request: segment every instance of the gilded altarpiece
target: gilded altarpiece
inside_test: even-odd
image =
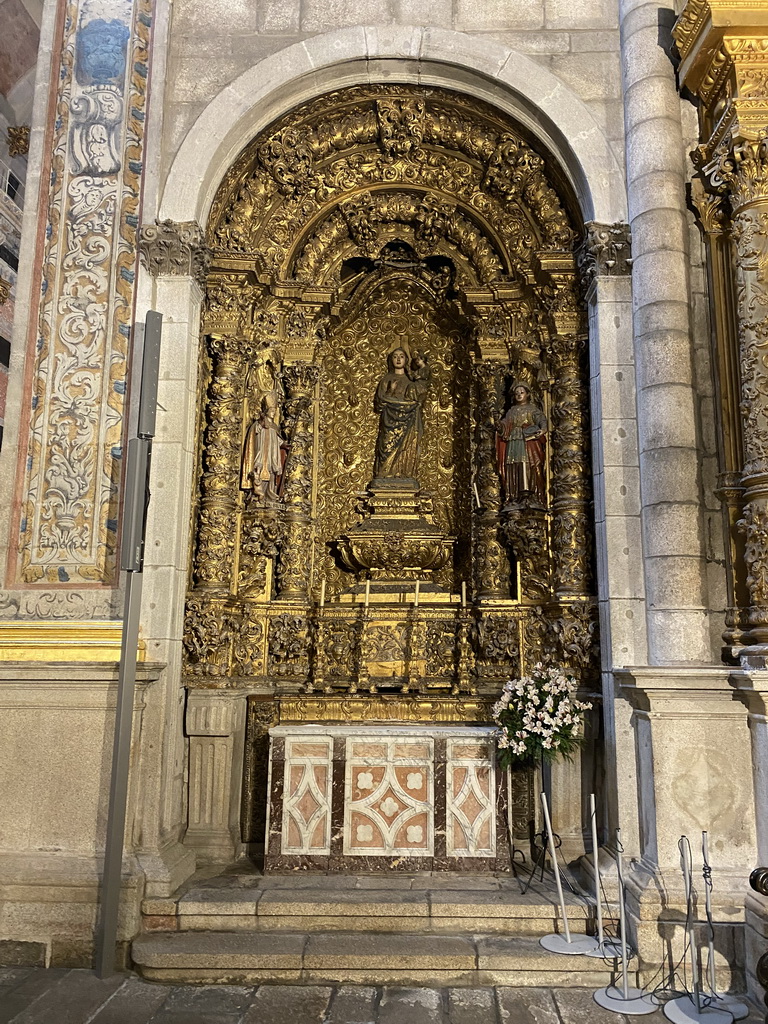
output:
[[[566,664],[592,689],[596,681],[597,633],[593,577],[586,337],[575,254],[581,237],[557,170],[499,113],[459,94],[401,86],[354,87],[311,101],[270,127],[243,151],[219,187],[206,231],[210,254],[200,361],[199,472],[185,637],[186,676],[189,687],[240,689],[250,694],[243,838],[263,839],[263,805],[252,796],[263,784],[266,728],[278,722],[357,722],[486,723],[501,682],[540,660]],[[381,396],[399,379],[413,408],[418,466],[397,479],[375,477],[382,429]],[[505,479],[503,418],[515,401],[533,410],[540,429],[536,485],[516,467],[513,493]],[[523,780],[515,796],[523,829],[531,782]]]

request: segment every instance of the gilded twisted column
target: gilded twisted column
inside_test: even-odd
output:
[[[589,505],[590,495],[587,455],[589,449],[587,400],[584,375],[581,368],[585,349],[585,339],[575,334],[557,335],[551,345],[553,373],[551,443],[552,456],[551,461],[552,521],[554,562],[554,587],[556,596],[560,598],[590,593],[591,526]]]
[[[298,363],[284,369],[287,398],[287,409],[292,424],[283,487],[283,498],[285,505],[285,532],[278,568],[279,594],[281,598],[308,599],[311,568],[311,542],[312,538],[311,507],[312,476],[314,441],[315,393],[320,368],[304,363]]]
[[[235,336],[213,336],[209,342],[213,360],[213,371],[210,386],[204,449],[204,462],[201,490],[202,494],[194,577],[197,589],[228,593],[232,587],[235,535],[235,522],[241,454],[240,431],[245,377],[244,348],[247,343]]]
[[[501,483],[496,464],[496,425],[500,412],[501,384],[501,366],[497,362],[485,361],[472,367],[477,397],[476,411],[477,461],[475,481],[482,506],[474,512],[474,537],[473,535],[475,592],[480,600],[509,597],[508,577],[509,568],[507,559],[498,538],[499,513],[501,502]]]

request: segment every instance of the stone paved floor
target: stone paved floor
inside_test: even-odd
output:
[[[101,981],[91,971],[58,969],[0,968],[0,1024],[629,1024],[632,1019],[604,1011],[593,1002],[590,991],[581,989],[513,988],[449,989],[337,986],[160,986],[126,974]],[[660,1012],[641,1018],[649,1024],[667,1023]],[[756,1011],[745,1024],[762,1024],[763,1019]]]

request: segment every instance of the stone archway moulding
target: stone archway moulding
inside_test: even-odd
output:
[[[355,27],[314,36],[262,60],[222,90],[209,104],[190,129],[170,167],[158,213],[158,219],[204,224],[218,184],[242,148],[276,117],[304,101],[336,88],[375,81],[430,85],[470,93],[513,116],[546,145],[568,175],[585,219],[609,224],[626,221],[626,194],[622,171],[604,135],[588,107],[550,71],[508,47],[488,39],[441,29],[404,26]]]

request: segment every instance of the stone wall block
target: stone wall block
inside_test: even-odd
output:
[[[636,305],[653,303],[655,297],[678,296],[682,297],[687,296],[689,283],[687,262],[684,252],[666,249],[647,250],[636,255],[634,259],[633,277],[634,300]]]
[[[257,6],[257,25],[259,33],[295,33],[299,31],[301,12],[301,0],[259,0]]]
[[[700,526],[698,508],[697,504],[665,503],[649,507],[646,512],[644,537],[646,553],[649,557],[679,554],[690,550],[692,544],[698,542]]]
[[[637,433],[637,424],[635,418],[628,419],[602,419],[602,438],[603,466],[626,466],[639,464]]]
[[[639,467],[627,466],[606,466],[603,473],[605,484],[605,509],[606,515],[639,515],[641,510],[640,493],[640,480]]]
[[[644,453],[652,449],[674,447],[683,449],[688,448],[694,450],[692,442],[695,437],[695,418],[690,387],[683,384],[662,384],[645,388],[638,392],[637,402],[638,408],[638,427],[640,451]],[[671,493],[669,497],[677,497]]]
[[[336,28],[343,28],[352,25],[387,23],[393,21],[393,9],[392,0],[339,0],[303,0],[302,6],[300,27],[303,32],[321,32]]]
[[[422,57],[425,52],[429,53],[430,59],[466,63],[492,77],[498,76],[510,56],[506,48],[491,37],[453,33],[431,26],[424,29],[422,49]]]
[[[626,598],[642,598],[644,594],[642,574],[638,573],[636,564],[632,563],[632,553],[642,550],[642,534],[640,517],[621,516],[606,516],[605,529],[607,550],[612,553],[607,565],[608,586],[611,597]]]
[[[649,562],[656,556],[662,564],[663,572],[649,574],[646,583],[646,591],[649,609],[671,609],[686,608],[696,604],[703,609],[706,604],[700,568],[700,560],[696,557],[680,555],[651,556],[646,549],[646,557]],[[647,537],[649,533],[647,526],[643,533]],[[698,543],[698,533],[694,539]]]
[[[582,0],[577,4],[569,3],[569,0],[545,0],[545,12],[546,24],[548,28],[565,28],[569,29],[580,28],[596,28],[603,29],[617,27],[617,6],[614,0]]]
[[[644,451],[640,458],[643,477],[643,500],[646,507],[671,501],[691,502],[698,505],[699,495],[698,467],[687,449],[668,447]]]
[[[689,387],[693,384],[692,375],[693,369],[690,348],[690,342],[688,333],[674,330],[659,330],[645,335],[640,339],[637,348],[637,364],[642,374],[645,387],[652,387],[669,384],[680,384]]]
[[[570,36],[570,50],[575,53],[601,51],[619,50],[620,40],[618,31],[614,30],[602,31],[585,30],[571,31]]]
[[[637,255],[646,252],[660,252],[666,250],[672,250],[679,254],[686,254],[689,233],[688,216],[680,209],[679,204],[669,209],[659,208],[646,211],[634,217],[632,228],[632,239],[633,253]]]
[[[551,62],[552,71],[583,99],[589,101],[604,101],[613,97],[620,102],[621,96],[621,77],[618,51],[612,51],[578,54],[555,55]],[[621,115],[623,121],[623,111]]]
[[[496,31],[500,29],[511,29],[540,28],[544,23],[544,0],[517,0],[513,5],[504,0],[455,0],[455,28],[464,31]],[[418,20],[423,22],[423,16]]]

